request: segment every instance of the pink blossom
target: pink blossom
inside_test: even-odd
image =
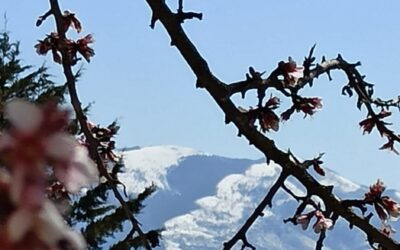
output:
[[[54,181],[52,184],[46,187],[46,195],[50,200],[57,201],[62,200],[70,198],[69,197],[68,193],[64,186],[58,181]]]
[[[63,14],[63,18],[64,24],[63,28],[65,33],[67,31],[69,27],[74,27],[72,28],[76,29],[77,33],[80,33],[82,29],[81,23],[80,22],[75,16],[75,14],[70,12],[71,11],[65,10]]]
[[[84,57],[86,61],[90,62],[90,58],[94,56],[95,52],[89,45],[94,42],[92,34],[89,34],[82,38],[75,41],[65,38],[61,39],[59,35],[53,32],[47,36],[44,40],[38,40],[38,43],[34,47],[36,48],[36,52],[40,55],[46,55],[48,51],[52,51],[54,61],[61,64],[63,61],[61,57],[62,51],[66,51],[66,61],[70,63],[71,65],[75,65],[78,60],[77,55],[78,52]],[[64,29],[68,29],[71,25],[80,31],[81,27],[79,22],[74,16],[74,14],[68,14],[65,20],[65,25]]]
[[[33,207],[23,206],[14,206],[9,198],[9,187],[15,184],[8,173],[4,169],[0,171],[0,191],[2,194],[2,209],[3,215],[7,215],[0,227],[0,249],[5,250],[28,250],[32,249],[53,250],[62,250],[59,247],[60,241],[68,245],[68,249],[81,250],[85,249],[85,243],[81,235],[69,229],[53,203],[48,200],[44,200],[40,206]],[[28,193],[25,198],[30,198]]]
[[[60,39],[59,35],[57,33],[53,32],[51,34],[47,35],[47,37],[43,40],[38,40],[38,44],[35,45],[36,51],[39,55],[46,55],[48,51],[52,51],[53,56],[53,60],[57,63],[61,64],[62,63],[61,56],[59,52],[61,47],[64,47],[70,43],[70,41],[66,39]]]
[[[400,215],[400,205],[395,201],[389,197],[388,196],[384,196],[381,200],[382,207],[385,209],[389,216],[392,220],[397,220]]]
[[[70,230],[59,213],[54,205],[50,201],[46,201],[40,209],[31,210],[25,207],[21,207],[12,213],[6,224],[6,230],[8,245],[10,245],[10,249],[21,249],[17,247],[25,242],[33,243],[34,245],[28,246],[32,249],[38,249],[36,245],[41,245],[40,249],[52,249],[57,250],[56,246],[62,241],[66,241],[73,249],[85,249],[85,244],[82,236]]]
[[[322,101],[320,98],[316,97],[312,98],[302,98],[297,104],[296,108],[297,112],[302,111],[305,115],[305,116],[309,115],[313,115],[316,111],[317,109],[321,109],[322,107]]]
[[[64,184],[68,191],[75,192],[82,186],[90,184],[98,180],[98,172],[96,167],[92,160],[88,157],[87,150],[76,141],[74,137],[64,132],[67,122],[67,112],[59,110],[55,104],[50,104],[41,108],[21,100],[17,99],[7,103],[5,110],[5,114],[12,125],[12,129],[0,136],[0,152],[4,154],[5,158],[5,163],[10,166],[12,178],[15,185],[11,185],[11,197],[15,203],[19,203],[22,199],[26,199],[27,192],[36,198],[44,194],[44,172],[46,166],[51,165],[57,178]]]
[[[271,129],[275,131],[279,131],[279,117],[275,114],[274,109],[278,108],[280,102],[279,98],[271,96],[269,100],[268,100],[262,110],[262,111],[259,116],[259,123],[263,132],[269,131]]]
[[[317,219],[316,223],[313,226],[313,230],[314,228],[315,233],[320,233],[320,232],[328,229],[332,227],[333,223],[334,222],[330,219],[325,217],[321,211],[317,211],[316,210],[315,215]]]
[[[380,231],[380,232],[388,237],[392,237],[390,236],[394,233],[396,233],[396,229],[395,231],[391,226],[386,224],[382,224]]]
[[[393,220],[397,220],[400,216],[400,205],[395,201],[391,198],[387,196],[382,196],[382,194],[386,188],[383,182],[378,179],[376,183],[370,186],[369,192],[365,194],[364,200],[369,204],[373,205],[379,217],[382,221],[386,221],[389,218]]]
[[[266,110],[261,113],[259,121],[261,128],[263,132],[269,131],[271,129],[275,131],[278,131],[279,129],[279,117],[271,110]]]
[[[84,37],[76,41],[75,45],[76,49],[76,51],[80,53],[85,59],[88,62],[90,62],[91,56],[92,58],[95,54],[93,49],[89,47],[89,43],[90,44],[94,42],[93,36],[90,34],[89,34]]]
[[[315,212],[311,212],[311,213],[301,215],[296,218],[296,223],[301,225],[302,229],[305,230],[307,229],[311,219],[313,217],[314,213]]]
[[[304,77],[304,68],[302,67],[298,67],[295,61],[290,57],[289,56],[288,62],[281,64],[282,66],[284,81],[287,86],[291,86],[291,87],[295,86],[300,78]]]
[[[382,194],[385,190],[386,188],[383,182],[379,179],[378,179],[376,183],[370,186],[369,190],[370,191],[366,193],[365,196],[364,200],[368,202],[371,202],[378,198],[380,198]]]
[[[303,230],[306,230],[312,218],[315,216],[317,220],[316,221],[313,226],[315,233],[319,233],[324,230],[326,230],[332,227],[334,222],[330,219],[325,217],[321,211],[317,210],[314,210],[306,214],[300,215],[296,217],[296,223],[301,225]]]
[[[285,121],[289,120],[292,114],[294,113],[295,109],[296,108],[292,107],[288,109],[281,114],[281,118],[284,122]]]
[[[271,109],[274,109],[278,107],[280,103],[280,99],[277,97],[275,97],[271,95],[271,96],[267,102],[266,101],[265,107],[267,107]]]
[[[386,130],[388,130],[378,122],[383,122],[380,120],[391,115],[391,112],[384,110],[383,109],[380,113],[373,117],[365,118],[367,119],[362,120],[359,124],[363,130],[363,134],[368,133],[368,134],[371,133],[372,129],[376,126],[382,136],[386,134]]]
[[[289,120],[294,111],[299,112],[303,112],[305,117],[308,115],[313,115],[317,110],[322,108],[322,99],[321,99],[317,97],[312,97],[314,98],[300,98],[296,100],[295,101],[292,107],[291,107],[285,111],[281,114],[281,119],[284,121]]]

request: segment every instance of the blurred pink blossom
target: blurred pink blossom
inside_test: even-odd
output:
[[[33,206],[39,206],[44,198],[45,180],[45,170],[48,165],[53,166],[53,170],[55,175],[64,185],[69,192],[77,192],[81,187],[98,181],[98,171],[95,164],[89,157],[86,148],[80,145],[74,137],[64,132],[68,119],[68,113],[57,108],[56,104],[51,103],[41,108],[22,100],[16,99],[6,104],[5,110],[5,114],[12,126],[9,130],[0,136],[0,152],[4,158],[5,162],[10,168],[13,185],[10,186],[11,197],[14,203],[18,204],[23,201],[26,205]]]

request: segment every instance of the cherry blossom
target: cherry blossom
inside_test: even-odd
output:
[[[328,229],[332,227],[333,223],[334,222],[330,219],[325,217],[322,212],[317,210],[315,213],[317,220],[313,226],[315,233],[320,233],[320,232]]]
[[[384,209],[387,213],[389,217],[393,220],[397,220],[399,218],[400,214],[400,205],[395,201],[391,198],[387,196],[383,196],[381,199],[380,203]]]
[[[288,62],[284,63],[283,61],[280,65],[280,66],[283,72],[282,72],[284,77],[284,81],[287,86],[291,86],[291,87],[295,86],[300,78],[304,77],[304,68],[302,67],[298,67],[295,61],[290,57],[288,58]]]
[[[263,111],[260,116],[259,123],[263,132],[269,131],[271,129],[275,131],[278,131],[279,129],[279,118],[274,112],[270,110],[265,110],[267,111]]]
[[[297,103],[298,105],[296,108],[298,112],[301,111],[305,114],[305,116],[309,115],[313,115],[315,113],[317,109],[321,109],[322,107],[322,100],[319,98],[316,97],[312,98],[302,98],[300,102]]]
[[[380,219],[384,222],[388,219],[397,220],[400,216],[400,205],[395,201],[391,198],[387,196],[382,196],[382,194],[386,188],[383,182],[378,179],[376,183],[370,186],[369,192],[365,194],[364,201],[370,204],[373,204],[376,211]]]
[[[300,215],[296,217],[296,223],[301,225],[303,230],[307,229],[310,222],[313,217],[316,217],[316,221],[313,226],[314,231],[315,233],[319,233],[322,231],[329,229],[333,226],[333,221],[330,219],[325,217],[321,211],[317,210],[314,210],[310,212],[309,213]]]
[[[369,190],[370,191],[366,193],[365,196],[364,200],[368,202],[372,202],[378,198],[380,198],[382,194],[385,190],[386,188],[383,182],[379,179],[378,179],[376,183],[370,186]]]
[[[64,28],[64,32],[66,32],[70,26],[76,29],[77,33],[80,33],[82,29],[82,27],[80,21],[76,18],[74,13],[70,12],[69,10],[65,10],[63,14]]]
[[[86,247],[83,237],[78,233],[71,230],[66,224],[54,204],[48,200],[43,200],[40,206],[32,207],[21,204],[13,204],[9,192],[12,186],[15,185],[11,175],[3,168],[0,172],[0,195],[2,200],[2,204],[1,208],[2,216],[0,227],[0,249],[5,250],[59,250],[66,249],[65,246],[72,250],[82,250]],[[25,198],[30,199],[28,192]]]
[[[61,39],[57,33],[54,32],[49,35],[43,40],[38,40],[38,43],[34,47],[36,48],[36,52],[40,55],[46,55],[48,51],[52,51],[53,56],[53,60],[57,63],[62,64],[61,54],[62,50],[64,52],[68,63],[75,65],[79,59],[77,56],[78,52],[84,57],[86,61],[90,62],[90,58],[95,54],[93,49],[89,47],[89,44],[94,43],[93,36],[89,34],[82,38],[77,40],[76,42],[67,38]]]
[[[379,125],[378,121],[382,121],[380,120],[391,115],[391,112],[384,110],[382,110],[378,115],[371,117],[369,117],[360,122],[359,124],[363,130],[363,134],[367,133],[369,134],[376,125],[379,131],[382,136],[385,135],[385,127],[381,125]]]
[[[266,103],[261,112],[259,116],[259,123],[263,132],[269,131],[271,129],[275,131],[279,131],[279,117],[275,114],[274,109],[278,108],[280,102],[279,98],[271,96],[269,100]]]
[[[89,157],[86,148],[78,143],[75,138],[64,132],[68,121],[68,112],[59,110],[54,102],[42,107],[38,107],[20,99],[16,99],[6,104],[4,111],[6,117],[10,123],[10,129],[0,135],[0,155],[5,166],[0,173],[0,191],[2,199],[2,212],[6,212],[7,216],[0,227],[0,243],[1,249],[12,250],[34,249],[57,250],[65,249],[65,245],[70,249],[78,250],[85,249],[85,244],[82,236],[72,231],[66,224],[54,204],[46,198],[46,192],[47,178],[49,174],[48,166],[52,166],[54,175],[63,185],[58,184],[58,190],[64,186],[70,192],[77,192],[81,187],[98,181],[98,172],[96,166]]]
[[[394,233],[396,233],[396,229],[395,231],[391,226],[386,224],[382,224],[380,231],[380,232],[389,237],[392,237],[390,236]]]
[[[322,108],[322,99],[321,99],[317,97],[309,98],[304,98],[300,97],[294,102],[293,106],[288,109],[281,114],[281,119],[284,121],[289,120],[294,111],[299,112],[301,112],[300,111],[304,113],[304,118],[308,115],[313,115],[317,110]]]
[[[90,33],[83,38],[80,39],[76,41],[75,46],[75,50],[81,54],[85,59],[88,62],[90,62],[90,58],[94,56],[94,54],[95,54],[93,49],[89,47],[89,43],[90,44],[94,42],[93,37]]]
[[[68,117],[67,112],[58,110],[56,104],[50,104],[41,108],[22,100],[17,99],[7,103],[5,110],[5,114],[12,126],[10,130],[1,135],[0,140],[0,152],[3,156],[6,164],[10,169],[14,185],[11,186],[11,196],[14,202],[19,203],[23,198],[25,203],[29,204],[29,200],[32,199],[32,205],[39,205],[42,199],[44,193],[45,183],[45,168],[49,165],[53,166],[53,170],[56,177],[62,182],[69,192],[77,192],[81,186],[88,185],[98,180],[98,172],[96,166],[88,156],[86,148],[80,145],[72,136],[65,133],[64,129],[66,126]],[[28,199],[27,201],[26,193],[30,194]]]
[[[311,219],[314,215],[315,211],[313,211],[311,212],[306,214],[300,215],[296,218],[296,223],[301,225],[302,229],[305,230],[307,229]]]
[[[111,139],[115,136],[119,129],[119,126],[114,122],[107,127],[101,127],[91,122],[87,122],[89,128],[92,133],[94,138],[96,138],[99,142],[99,144],[98,151],[102,158],[109,161],[116,162],[120,159],[118,155],[114,153],[115,145],[115,141]]]
[[[36,209],[34,210],[23,207],[21,207],[15,211],[8,219],[6,226],[6,237],[3,237],[0,241],[2,245],[8,245],[9,249],[21,249],[21,246],[25,245],[26,249],[51,249],[55,250],[62,249],[58,247],[61,243],[66,244],[72,249],[85,249],[85,245],[83,237],[76,232],[74,232],[68,227],[52,202],[46,201],[40,209]]]
[[[54,62],[61,64],[62,62],[61,55],[59,52],[61,47],[65,47],[71,42],[67,39],[61,40],[59,36],[56,32],[52,32],[51,34],[46,36],[47,37],[43,40],[38,40],[38,44],[35,45],[36,51],[39,55],[46,55],[48,51],[52,51],[53,58]]]

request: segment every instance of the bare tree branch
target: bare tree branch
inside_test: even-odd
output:
[[[319,250],[323,249],[323,242],[326,237],[326,231],[322,231],[318,240],[316,244],[316,248],[314,249]]]
[[[226,115],[226,120],[233,122],[238,129],[240,134],[244,136],[269,159],[280,165],[285,173],[293,176],[303,184],[309,194],[319,196],[324,202],[326,207],[337,215],[345,219],[366,233],[368,238],[372,241],[380,244],[388,249],[399,249],[400,245],[392,239],[383,234],[377,229],[370,224],[368,220],[357,215],[348,206],[344,206],[339,199],[332,194],[332,188],[322,185],[315,179],[300,165],[292,160],[289,154],[276,147],[275,142],[257,131],[250,123],[246,115],[239,111],[234,104],[229,98],[233,92],[242,92],[241,88],[237,87],[232,91],[233,87],[226,84],[213,75],[207,64],[183,30],[180,23],[176,22],[176,18],[163,0],[146,0],[152,10],[154,16],[158,18],[165,28],[171,38],[173,46],[175,45],[197,77],[197,86],[204,87],[210,94]],[[322,66],[309,73],[314,75],[312,78],[327,71],[323,68],[337,68],[340,64],[344,65],[342,61],[335,59],[321,64]],[[350,73],[350,68],[341,67],[346,73]],[[355,89],[360,96],[364,94],[361,89]],[[357,82],[359,76],[355,75]],[[257,88],[256,83],[253,83]]]
[[[272,200],[276,193],[283,184],[288,175],[283,171],[270,189],[267,194],[250,216],[246,221],[245,223],[233,237],[228,241],[224,243],[224,248],[222,249],[226,250],[230,249],[240,240],[242,241],[244,245],[249,245],[246,238],[246,234],[247,232],[257,219],[259,217],[264,215],[263,213],[264,209],[268,206],[271,207],[272,205]]]

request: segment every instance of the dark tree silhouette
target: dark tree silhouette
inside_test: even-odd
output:
[[[4,104],[8,101],[14,98],[24,98],[37,103],[44,103],[52,99],[58,102],[64,101],[64,94],[66,87],[65,85],[61,85],[57,86],[51,79],[46,67],[44,65],[34,70],[32,65],[24,65],[21,63],[19,46],[19,42],[12,42],[7,31],[5,31],[0,34],[0,92],[0,110],[4,110]],[[1,128],[5,127],[5,122],[2,112],[0,120]]]

